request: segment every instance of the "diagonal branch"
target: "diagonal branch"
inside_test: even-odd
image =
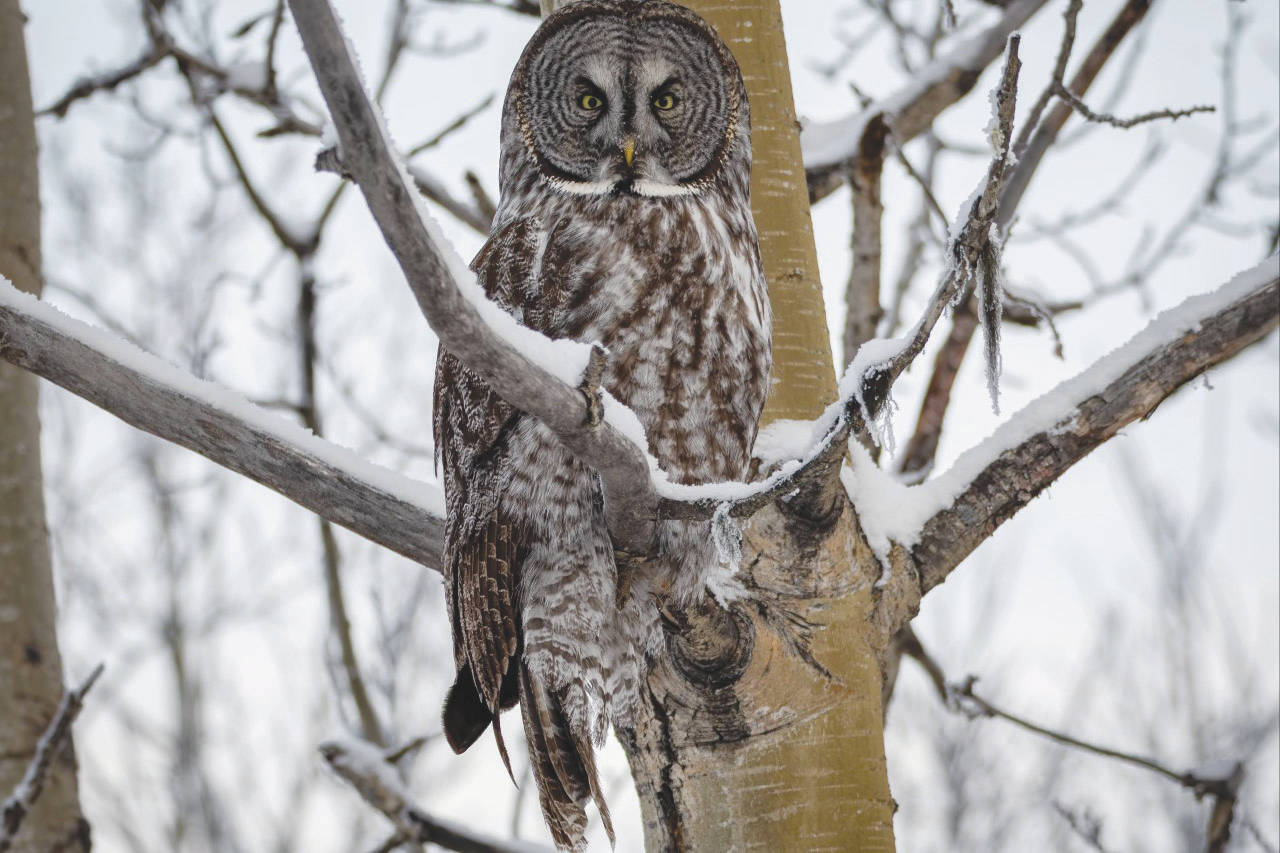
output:
[[[920,578],[922,594],[939,585],[976,546],[1084,456],[1135,420],[1147,418],[1163,400],[1184,384],[1271,333],[1280,317],[1280,258],[1272,256],[1211,293],[1192,298],[1156,318],[1143,332],[1081,374],[1030,404],[1002,426],[989,440],[964,454],[950,471],[916,488],[923,507],[936,500],[940,507],[925,519],[917,532],[904,531],[896,540],[907,546]]]
[[[82,709],[84,698],[103,671],[103,665],[99,663],[79,688],[65,691],[51,722],[36,744],[33,757],[22,779],[15,790],[0,805],[0,853],[9,850],[25,818],[41,793],[51,766],[69,737],[72,725]]]
[[[425,211],[420,207],[393,149],[380,116],[364,88],[335,15],[327,0],[290,0],[293,15],[337,131],[343,166],[360,188],[419,305],[441,342],[514,406],[540,418],[574,454],[601,474],[609,529],[618,547],[637,554],[649,553],[654,541],[658,499],[645,450],[608,420],[592,426],[587,399],[577,387],[591,348],[568,341],[552,341],[522,326],[485,297],[474,277],[448,247]],[[606,408],[617,418],[630,418],[629,435],[636,435],[634,417],[617,405]]]
[[[197,378],[98,329],[65,316],[52,307],[21,292],[0,277],[0,357],[50,381],[95,404],[137,428],[180,445],[272,489],[317,514],[409,558],[434,568],[440,565],[444,507],[439,488],[407,478],[366,461],[350,451],[320,439],[298,425],[260,409],[233,392]]]
[[[357,791],[364,800],[388,818],[395,825],[398,844],[413,842],[429,843],[461,853],[550,853],[547,848],[526,842],[496,839],[464,828],[452,822],[432,817],[413,804],[390,759],[383,752],[369,744],[352,740],[334,741],[323,743],[319,749],[325,761],[334,772]]]
[[[1024,730],[1072,748],[1150,771],[1178,784],[1193,793],[1197,800],[1210,796],[1212,805],[1207,831],[1206,850],[1210,853],[1221,853],[1230,839],[1232,820],[1245,773],[1243,762],[1236,760],[1215,763],[1209,766],[1179,772],[1152,758],[1100,745],[1041,725],[1001,708],[975,692],[976,676],[969,675],[960,683],[948,682],[939,664],[928,652],[908,625],[903,632],[910,632],[903,651],[923,667],[943,702],[950,710],[961,713],[971,720],[981,718],[1001,719]],[[1102,849],[1095,831],[1083,834],[1098,849]],[[1074,816],[1059,806],[1060,813],[1077,829]]]

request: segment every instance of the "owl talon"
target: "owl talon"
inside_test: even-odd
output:
[[[659,617],[668,633],[681,634],[688,630],[690,624],[688,618],[680,611],[674,608],[668,599],[659,603],[658,608]]]
[[[616,585],[615,602],[617,609],[621,610],[629,598],[637,567],[646,562],[648,558],[615,547]]]
[[[600,389],[600,385],[606,365],[605,360],[606,352],[600,344],[594,343],[592,348],[588,364],[584,372],[582,381],[578,387],[586,402],[587,413],[586,420],[587,425],[592,428],[600,426],[603,422],[603,401]]]
[[[634,573],[634,566],[628,561],[617,565],[617,579],[615,599],[616,608],[620,610],[624,607],[630,594]]]

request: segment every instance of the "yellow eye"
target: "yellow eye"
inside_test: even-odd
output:
[[[595,111],[599,109],[603,106],[603,100],[595,94],[585,93],[580,96],[578,100],[579,106],[588,111]]]
[[[664,111],[670,110],[674,108],[676,104],[676,98],[670,92],[656,96],[653,100],[653,105],[656,109]]]

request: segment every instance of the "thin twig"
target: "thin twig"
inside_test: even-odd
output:
[[[957,700],[957,709],[970,718],[983,717],[1002,719],[1026,730],[1071,747],[1143,768],[1173,781],[1194,792],[1198,798],[1208,794],[1225,793],[1231,784],[1231,773],[1224,777],[1204,775],[1191,770],[1178,772],[1152,759],[1132,753],[1095,744],[1040,725],[1000,708],[974,692],[977,676],[969,675],[960,684],[950,684],[949,693]]]
[[[465,126],[470,120],[484,111],[491,105],[496,96],[492,92],[474,106],[461,114],[431,137],[409,150],[406,157],[411,158],[425,151],[438,145],[450,135]]]
[[[1087,810],[1082,815],[1058,802],[1054,801],[1053,806],[1056,812],[1065,820],[1070,828],[1081,840],[1098,853],[1112,853],[1101,841],[1102,825],[1101,819]]]
[[[415,805],[383,752],[365,743],[349,741],[330,741],[321,745],[319,749],[328,766],[341,778],[355,789],[366,802],[389,819],[404,840],[433,844],[462,853],[533,853],[544,849],[526,842],[511,843],[471,831],[451,822],[434,818]]]
[[[135,60],[113,71],[90,77],[80,79],[56,101],[38,112],[36,116],[51,115],[63,118],[74,103],[90,97],[97,92],[113,90],[122,84],[133,79],[161,62],[171,54],[167,51],[153,44],[150,49]]]
[[[1128,128],[1154,120],[1165,119],[1175,120],[1196,114],[1216,112],[1216,107],[1209,105],[1199,105],[1181,109],[1163,109],[1145,113],[1129,118],[1121,118],[1107,114],[1094,112],[1077,96],[1060,83],[1055,82],[1054,90],[1056,95],[1066,101],[1082,116],[1090,121],[1106,124],[1120,128]]]
[[[9,850],[24,820],[42,792],[51,766],[70,736],[72,725],[82,709],[85,697],[103,671],[104,665],[98,664],[79,688],[65,691],[57,709],[47,728],[37,742],[34,754],[21,781],[10,795],[0,806],[0,853]]]
[[[1050,102],[1055,93],[1055,84],[1060,84],[1064,77],[1075,39],[1077,18],[1083,7],[1083,0],[1070,0],[1064,12],[1064,31],[1050,84],[1044,88],[1030,109],[1013,147],[1015,154],[1020,158],[1025,151],[1033,133],[1039,125],[1043,112]]]

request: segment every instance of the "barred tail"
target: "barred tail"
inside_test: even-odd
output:
[[[573,730],[558,697],[531,674],[527,666],[520,665],[520,700],[529,755],[543,813],[558,848],[576,853],[586,849],[585,831],[587,820],[584,805],[589,797],[594,800],[611,843],[616,843],[610,815],[600,787],[590,738],[586,733]]]

